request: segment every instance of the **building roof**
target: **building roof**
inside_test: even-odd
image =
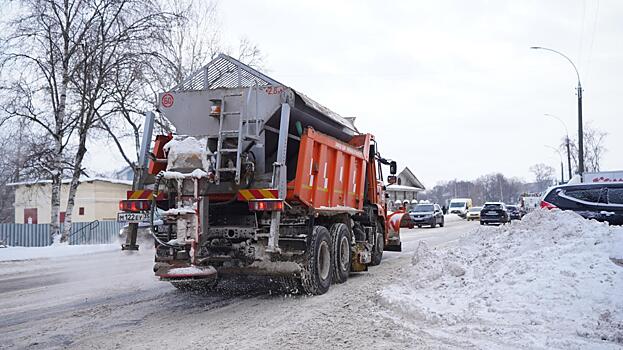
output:
[[[111,183],[115,184],[132,185],[132,181],[116,179],[115,178],[95,177],[84,177],[79,180],[80,183],[89,182],[96,182],[94,181]],[[39,184],[51,184],[52,180],[46,179],[44,180],[32,180],[20,182],[16,182],[7,184],[7,186],[25,186]],[[63,179],[62,182],[64,184],[69,184],[71,181],[71,179]]]
[[[418,192],[423,190],[422,188],[410,186],[400,185],[394,184],[386,187],[387,189],[387,191],[393,191],[412,192]]]
[[[406,167],[400,172],[399,176],[401,175],[405,176],[412,186],[417,188],[420,190],[425,190],[425,186],[421,183],[413,173],[408,167]]]

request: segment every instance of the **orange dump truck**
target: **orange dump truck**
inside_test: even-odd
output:
[[[374,136],[358,132],[351,120],[345,119],[302,94],[225,55],[221,55],[177,87],[159,96],[159,111],[174,125],[178,135],[157,135],[153,148],[144,143],[144,172],[138,180],[145,195],[139,196],[131,192],[120,205],[124,212],[119,217],[130,216],[136,221],[149,219],[156,244],[155,274],[179,287],[212,288],[224,276],[247,274],[279,276],[305,294],[323,294],[334,283],[344,283],[352,272],[366,271],[368,267],[380,264],[384,250],[400,251],[401,247],[399,231],[401,222],[409,216],[399,212],[388,216],[381,165],[389,165],[392,181],[397,164],[381,157]]]

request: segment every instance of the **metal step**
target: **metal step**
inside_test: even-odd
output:
[[[221,172],[236,172],[237,169],[235,168],[219,168],[218,171]]]
[[[237,153],[237,148],[234,148],[230,149],[221,149],[220,152],[223,153]]]

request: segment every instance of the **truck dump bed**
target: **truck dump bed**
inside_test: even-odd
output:
[[[366,169],[369,155],[370,143],[372,136],[368,134],[355,137],[348,143],[344,143],[310,129],[308,129],[302,136],[299,149],[297,169],[295,179],[289,183],[288,199],[301,201],[305,204],[318,210],[328,211],[336,209],[342,211],[350,209],[362,210]]]

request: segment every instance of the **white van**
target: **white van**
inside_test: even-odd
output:
[[[472,207],[472,200],[469,198],[455,198],[457,199],[452,199],[449,204],[448,211],[449,214],[456,214],[463,218],[465,218],[469,209]]]

